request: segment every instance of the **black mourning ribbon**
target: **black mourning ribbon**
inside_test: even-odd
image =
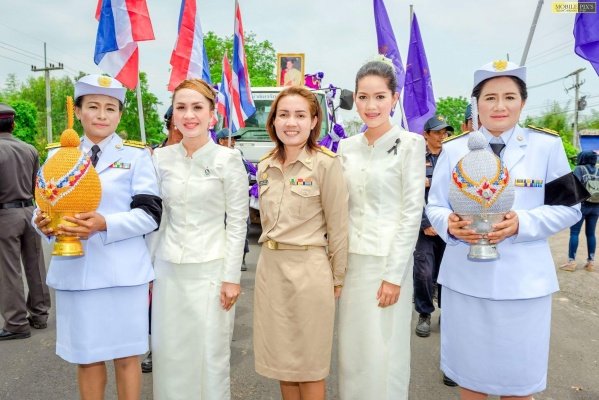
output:
[[[396,155],[397,155],[398,145],[399,147],[400,140],[401,139],[397,138],[394,144],[387,152],[389,155],[393,150],[393,154]]]
[[[99,146],[98,145],[94,145],[91,149],[92,153],[90,158],[93,166],[96,167],[97,163],[99,159],[99,155],[98,155],[101,150]]]
[[[162,209],[162,201],[160,197],[154,195],[144,194],[140,194],[132,196],[132,201],[130,205],[131,209],[138,208],[142,209],[144,211],[151,217],[155,220],[158,226],[155,230],[158,230],[161,221]]]
[[[572,172],[567,174],[552,181],[547,183],[545,188],[544,201],[544,205],[555,205],[572,206],[580,203],[591,196],[584,186]]]
[[[490,143],[490,147],[497,157],[500,157],[501,152],[506,145],[503,143]]]

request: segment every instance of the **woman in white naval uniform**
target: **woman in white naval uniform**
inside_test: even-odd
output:
[[[364,133],[341,141],[338,153],[342,156],[345,179],[349,189],[349,261],[345,283],[339,306],[339,374],[340,400],[376,399],[381,400],[408,399],[410,372],[410,343],[413,285],[412,281],[413,253],[418,235],[424,202],[425,160],[425,143],[422,136],[402,130],[390,123],[390,113],[397,103],[399,95],[396,91],[396,77],[392,65],[381,61],[374,61],[363,65],[356,75],[355,103],[359,114],[368,128]]]
[[[209,135],[208,127],[215,111],[215,94],[209,84],[199,79],[185,80],[175,89],[173,96],[173,123],[184,138],[180,143],[156,149],[153,155],[164,205],[164,219],[156,241],[155,262],[156,278],[153,285],[152,314],[152,336],[154,400],[179,399],[226,400],[230,398],[230,348],[234,323],[234,305],[240,293],[241,265],[247,226],[248,208],[247,176],[240,152],[215,144]]]
[[[80,394],[83,399],[103,399],[106,381],[105,360],[114,360],[118,399],[138,399],[141,391],[141,373],[138,356],[148,350],[147,330],[148,283],[154,276],[149,254],[143,236],[157,229],[161,216],[161,202],[158,196],[158,186],[149,151],[142,146],[125,142],[114,132],[120,120],[126,90],[115,80],[106,76],[90,75],[82,78],[75,84],[75,112],[84,129],[80,150],[89,154],[101,180],[102,194],[100,205],[95,212],[83,213],[68,220],[78,225],[74,227],[61,227],[64,233],[82,238],[84,256],[76,257],[52,256],[46,283],[56,289],[57,333],[56,353],[68,362],[79,364],[78,373]],[[55,232],[48,228],[49,218],[38,211],[33,222],[45,237],[52,238]]]
[[[525,68],[506,61],[494,61],[475,71],[472,97],[476,97],[482,132],[491,143],[506,144],[500,154],[515,186],[515,202],[504,221],[494,225],[494,231],[487,236],[496,245],[501,258],[493,261],[479,262],[467,260],[469,244],[481,238],[453,213],[448,201],[451,172],[459,160],[468,153],[468,134],[446,140],[435,170],[426,210],[428,218],[447,244],[438,280],[443,286],[443,308],[441,338],[441,370],[459,384],[462,399],[486,399],[488,394],[500,396],[504,399],[531,399],[533,393],[545,390],[549,348],[551,309],[551,294],[559,289],[548,240],[550,236],[570,226],[580,218],[580,202],[584,194],[570,170],[560,137],[551,132],[519,127],[518,121],[527,97]]]

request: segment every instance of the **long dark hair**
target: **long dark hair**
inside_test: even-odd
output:
[[[394,96],[397,88],[397,80],[395,72],[393,67],[385,62],[379,61],[370,61],[363,65],[358,71],[356,75],[355,82],[355,91],[357,94],[358,88],[358,84],[361,79],[368,76],[376,76],[381,77],[385,81],[388,88]]]

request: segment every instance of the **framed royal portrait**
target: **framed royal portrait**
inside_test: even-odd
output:
[[[277,86],[304,86],[304,70],[305,62],[303,53],[277,53]]]

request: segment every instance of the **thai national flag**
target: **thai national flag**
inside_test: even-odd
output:
[[[209,83],[211,82],[209,65],[205,47],[203,41],[203,33],[201,29],[199,14],[197,11],[196,0],[182,0],[179,19],[178,32],[178,38],[174,49],[172,53],[170,63],[172,67],[168,90],[173,91],[184,79],[200,78]]]
[[[241,14],[238,2],[236,0],[235,7],[235,20],[234,27],[233,50],[233,61],[232,65],[233,69],[233,85],[239,94],[242,113],[242,120],[244,121],[255,113],[256,109],[251,94],[251,86],[249,78],[245,52],[244,47],[244,38]]]
[[[99,21],[95,48],[94,61],[104,72],[108,73],[130,89],[134,89],[138,83],[139,62],[137,41],[154,40],[154,35],[150,18],[145,0],[99,0],[96,12],[96,17]]]
[[[223,80],[224,86],[222,91],[226,100],[226,111],[230,132],[235,132],[241,128],[245,127],[245,125],[240,105],[239,94],[232,85],[232,73],[230,63],[225,52],[223,59]]]
[[[222,128],[228,128],[229,126],[227,109],[228,99],[225,86],[225,69],[226,53],[223,58],[222,67],[222,75],[220,84],[218,86],[217,101],[216,108],[217,114],[222,117]]]

